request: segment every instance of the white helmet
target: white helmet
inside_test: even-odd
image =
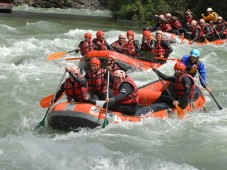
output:
[[[126,78],[126,73],[122,70],[118,70],[114,71],[113,77],[117,77],[121,78],[121,82],[122,81]]]
[[[122,38],[126,39],[126,35],[124,34],[120,34],[119,37],[119,39]]]
[[[160,18],[164,20],[164,15],[160,14],[162,15],[159,15]]]
[[[75,74],[80,75],[80,68],[79,67],[75,65],[76,66],[71,66],[71,71]]]
[[[216,18],[218,19],[216,20],[222,20],[224,19],[220,16]]]
[[[192,20],[191,25],[192,26],[196,26],[197,25],[197,21],[196,20]]]
[[[207,8],[207,12],[212,12],[213,11],[212,8]]]
[[[164,33],[160,30],[158,30],[157,32],[156,30],[156,35],[159,34],[163,35],[162,34]]]
[[[173,16],[169,13],[168,13],[164,16],[169,17]]]
[[[199,22],[199,24],[204,24],[205,22],[205,20],[204,19],[200,19]]]

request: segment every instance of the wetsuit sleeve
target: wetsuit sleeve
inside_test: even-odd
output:
[[[156,31],[159,26],[159,23],[155,23],[157,24],[152,28],[151,32],[152,32]]]
[[[120,101],[125,97],[131,93],[133,93],[134,89],[133,88],[130,84],[125,82],[126,83],[122,83],[121,88],[120,86],[119,94],[114,97],[110,98],[110,102],[118,102]]]
[[[196,41],[198,38],[199,33],[199,29],[195,29],[195,36],[193,40],[192,38],[192,42]]]
[[[168,81],[175,82],[176,79],[175,76],[168,76],[164,74],[157,70],[157,74],[164,80]]]
[[[179,99],[179,104],[185,102],[187,99],[188,101],[188,98],[190,95],[191,88],[192,84],[192,82],[190,78],[186,76],[185,75],[182,79],[182,83],[185,89],[185,93],[183,97],[182,95],[182,98]]]
[[[78,46],[80,48],[82,48],[83,41],[81,41]]]
[[[69,74],[75,81],[79,82],[82,86],[87,87],[87,79],[85,78],[80,78],[76,75],[74,73],[70,72]]]
[[[134,43],[135,49],[135,50],[138,54],[140,51],[140,45],[138,40],[134,40],[133,45]]]
[[[54,104],[56,102],[61,95],[65,90],[64,85],[64,83],[63,83],[60,88],[57,92],[54,99],[53,98]]]
[[[205,66],[201,61],[200,64],[198,68],[198,71],[202,78],[202,81],[200,77],[199,79],[201,84],[205,89],[207,84],[206,81],[206,71]]]
[[[204,35],[206,36],[211,34],[211,31],[209,26],[207,24],[205,27],[205,30],[208,32]]]
[[[167,41],[162,41],[162,45],[164,48],[165,50],[166,48],[166,52],[162,55],[166,58],[168,58],[170,54],[171,52],[172,54],[173,49],[170,44],[171,43],[165,42]]]

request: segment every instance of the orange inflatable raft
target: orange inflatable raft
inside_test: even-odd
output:
[[[139,71],[144,71],[149,69],[153,67],[154,66],[157,68],[162,65],[159,63],[155,63],[155,61],[158,61],[153,58],[153,61],[145,61],[135,58],[129,56],[116,52],[108,50],[99,50],[95,51],[91,51],[89,52],[80,60],[79,67],[83,69],[87,67],[89,64],[89,60],[94,57],[96,57],[100,59],[103,66],[105,65],[106,59],[108,55],[112,55],[117,61],[125,65],[128,70]],[[153,53],[152,55],[151,53],[151,59],[152,57]],[[147,56],[147,53],[146,54]]]
[[[69,131],[76,131],[81,128],[94,128],[102,125],[105,119],[105,115],[107,118],[109,123],[114,123],[114,124],[126,121],[134,122],[138,122],[144,119],[149,118],[161,118],[161,119],[170,117],[177,116],[175,108],[170,108],[167,104],[163,103],[154,103],[160,97],[162,93],[166,93],[160,81],[156,81],[143,86],[138,89],[139,97],[139,102],[140,106],[135,115],[131,116],[123,114],[119,112],[108,110],[106,113],[106,109],[101,106],[96,105],[88,103],[75,103],[61,102],[55,105],[49,113],[48,112],[47,119],[48,125],[54,129],[58,130]],[[205,104],[205,98],[202,93],[199,87],[197,85],[195,92],[194,98],[184,111],[189,112],[201,109]],[[169,91],[173,90],[173,85],[165,81],[163,81],[167,87]]]
[[[179,36],[175,34],[166,32],[164,32],[163,35],[164,38],[169,40],[171,43],[184,44],[190,44],[190,40]],[[209,41],[207,40],[203,42],[195,42],[192,44],[201,45],[205,45],[209,44],[216,45],[222,45],[227,44],[227,39],[217,39],[219,40]]]

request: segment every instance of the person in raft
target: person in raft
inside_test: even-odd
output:
[[[85,77],[88,81],[88,87],[89,95],[90,93],[92,99],[99,100],[105,100],[107,92],[107,70],[103,68],[101,68],[101,63],[99,59],[95,57],[90,59],[90,70],[87,71],[85,75]]]
[[[120,53],[124,53],[124,49],[126,41],[126,35],[122,34],[120,34],[118,38],[118,40],[114,41],[111,45],[114,50],[115,51]]]
[[[65,69],[69,74],[69,79],[68,77],[57,92],[54,99],[50,102],[50,105],[53,105],[58,99],[62,94],[64,92],[66,93],[68,103],[69,102],[90,102],[90,98],[88,94],[87,87],[87,81],[80,73],[80,69],[79,67],[75,65],[76,66],[66,67]]]
[[[115,57],[113,55],[109,54],[108,56],[107,54],[106,63],[106,69],[110,71],[110,72],[113,77],[114,71],[118,70],[122,70],[126,72],[127,71],[127,67],[123,64],[117,61]]]
[[[177,62],[174,66],[175,73],[174,76],[168,76],[162,73],[156,69],[154,68],[151,69],[158,74],[163,80],[169,81],[174,83],[175,96],[163,95],[161,95],[159,99],[155,102],[160,102],[168,104],[171,108],[177,105],[179,105],[180,108],[185,109],[189,103],[191,98],[193,98],[196,85],[195,87],[195,84],[194,79],[190,74],[186,73],[186,67],[183,63],[179,62]],[[174,98],[174,102],[172,98],[172,97]]]
[[[105,40],[104,36],[104,32],[101,30],[100,30],[96,32],[96,38],[95,38],[92,40],[95,46],[94,45],[95,50],[113,50],[113,49],[109,43]]]
[[[114,79],[113,82],[112,86],[113,92],[114,97],[108,98],[105,99],[105,100],[108,104],[108,109],[115,111],[117,111],[127,115],[134,115],[136,112],[138,108],[138,102],[139,98],[137,90],[137,87],[134,81],[128,76],[126,74],[123,70],[117,70],[114,72],[113,79]],[[105,109],[105,104],[104,107]]]
[[[75,51],[77,54],[80,50],[82,56],[83,56],[89,52],[90,51],[94,50],[94,45],[92,41],[92,34],[90,33],[85,33],[84,38],[86,39],[82,41],[81,41],[76,50]]]
[[[209,91],[207,92],[211,92],[211,89],[207,87],[206,78],[206,71],[205,66],[203,62],[199,60],[200,56],[200,51],[196,49],[192,49],[190,53],[188,57],[188,55],[184,55],[181,60],[181,61],[186,67],[186,72],[192,76],[193,77],[195,77],[198,71],[202,78],[203,79],[199,78],[200,80],[201,85]]]

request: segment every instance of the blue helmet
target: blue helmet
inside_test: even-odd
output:
[[[194,49],[190,52],[190,56],[195,57],[200,57],[200,53],[199,50],[195,49]]]

